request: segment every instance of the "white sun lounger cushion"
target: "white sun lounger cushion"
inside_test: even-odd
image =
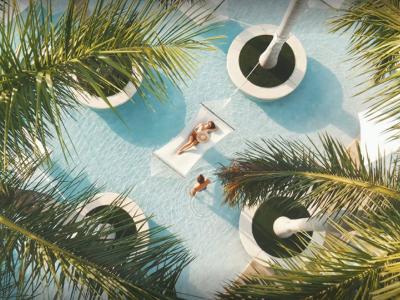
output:
[[[154,152],[157,157],[181,175],[185,177],[194,165],[203,155],[207,151],[234,130],[233,128],[215,114],[203,104],[201,104],[200,109],[197,114],[187,126],[182,130],[178,136],[173,139],[167,144]],[[182,145],[188,141],[188,138],[195,126],[203,122],[207,122],[209,121],[213,121],[217,128],[217,130],[209,134],[210,138],[207,142],[201,143],[180,155],[177,154],[177,149]]]

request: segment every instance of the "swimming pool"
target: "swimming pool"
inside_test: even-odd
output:
[[[59,147],[56,143],[51,156],[59,170],[84,169],[87,184],[95,183],[110,192],[121,192],[133,187],[129,195],[143,210],[146,215],[154,214],[153,223],[172,226],[168,229],[183,239],[185,245],[196,258],[184,271],[178,282],[177,288],[179,292],[210,298],[226,282],[236,277],[246,266],[250,259],[241,244],[238,229],[240,210],[222,206],[222,187],[212,174],[219,163],[226,163],[233,153],[244,149],[246,140],[256,140],[261,137],[269,138],[278,137],[306,139],[307,135],[312,138],[323,132],[327,132],[347,143],[359,135],[357,114],[362,108],[361,102],[354,98],[356,80],[350,71],[350,64],[345,64],[347,37],[329,34],[325,21],[336,12],[313,5],[299,18],[294,32],[303,44],[308,56],[308,69],[304,80],[296,91],[284,99],[269,103],[257,102],[242,93],[235,94],[229,102],[224,101],[235,89],[226,71],[226,53],[233,38],[248,26],[265,23],[278,24],[289,1],[259,0],[244,1],[228,0],[223,12],[231,18],[213,33],[227,35],[224,43],[218,42],[217,51],[203,54],[199,57],[199,68],[194,78],[179,90],[169,85],[169,100],[162,105],[150,97],[151,110],[135,94],[133,101],[116,109],[127,123],[127,127],[109,110],[101,111],[83,108],[72,117],[64,120],[77,152],[66,162]],[[184,179],[152,155],[153,151],[164,145],[180,132],[197,112],[201,102],[205,102],[212,110],[234,127],[235,131],[206,153]],[[208,191],[201,193],[194,199],[189,198],[189,191],[199,173],[211,178],[213,182]]]

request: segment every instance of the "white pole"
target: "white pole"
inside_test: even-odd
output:
[[[299,232],[316,231],[325,231],[326,220],[319,220],[311,218],[306,218],[292,219],[282,216],[275,220],[273,227],[274,232],[278,237],[283,238],[287,238]]]
[[[289,6],[277,31],[274,35],[273,39],[266,50],[260,55],[259,62],[261,66],[266,69],[270,69],[276,66],[281,49],[284,44],[288,39],[292,28],[298,16],[302,11],[302,8],[306,1],[307,0],[291,0]]]
[[[301,218],[297,219],[291,219],[284,216],[278,218],[274,221],[273,226],[273,230],[276,235],[281,238],[287,238],[294,234],[301,232],[314,231],[320,232],[321,231],[326,231],[328,223],[328,221],[338,222],[345,214],[345,210],[341,210],[332,214],[320,217]]]

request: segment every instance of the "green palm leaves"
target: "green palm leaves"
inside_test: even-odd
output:
[[[113,210],[111,208],[83,218],[79,214],[82,205],[88,203],[98,191],[93,186],[78,188],[81,178],[68,181],[64,174],[49,180],[49,173],[34,172],[35,166],[17,174],[11,171],[0,173],[0,180],[0,294],[6,298],[11,295],[18,298],[37,296],[44,298],[49,296],[89,299],[96,299],[105,294],[110,299],[161,299],[174,297],[176,280],[185,265],[191,260],[186,251],[175,237],[165,233],[163,227],[155,227],[149,230],[139,230],[135,235],[129,235],[113,240],[104,241],[104,237],[113,232],[126,229],[128,225],[123,223],[111,229],[105,226],[99,227],[100,221],[109,218]],[[146,220],[142,217],[142,221],[135,224],[139,229]],[[120,206],[122,198],[116,199],[114,205]]]
[[[62,115],[69,113],[79,105],[72,93],[72,89],[81,91],[86,87],[90,87],[107,102],[104,90],[117,89],[122,81],[132,81],[137,88],[140,83],[140,78],[144,78],[141,89],[156,95],[161,99],[167,95],[163,76],[177,85],[191,75],[195,65],[194,50],[211,50],[210,39],[199,40],[196,37],[210,28],[199,27],[178,12],[174,6],[167,9],[157,1],[138,1],[119,0],[108,2],[98,0],[93,9],[89,10],[89,0],[82,0],[78,10],[73,0],[68,1],[66,12],[57,20],[53,19],[51,1],[31,1],[26,12],[19,14],[14,0],[14,5],[8,5],[2,14],[0,30],[0,92],[1,96],[0,109],[0,127],[2,134],[3,162],[11,151],[18,153],[33,147],[31,140],[38,139],[45,145],[50,133],[57,136],[64,148]],[[113,71],[107,77],[97,72],[99,65],[104,66]],[[192,11],[199,20],[209,17],[207,12]]]
[[[350,42],[350,54],[353,55],[356,66],[360,68],[360,74],[365,78],[365,90],[372,90],[374,94],[369,99],[370,104],[369,113],[379,120],[383,120],[392,117],[399,119],[399,101],[400,71],[399,67],[400,49],[400,0],[368,0],[366,1],[357,1],[340,16],[334,19],[332,23],[333,27],[333,31],[352,31],[352,36]],[[391,129],[397,130],[392,133],[399,135],[395,132],[400,128],[400,124],[398,123]]]
[[[389,299],[400,294],[398,279],[400,275],[399,255],[400,251],[400,209],[399,165],[395,155],[372,162],[362,156],[359,147],[355,157],[351,157],[342,144],[328,136],[322,136],[320,140],[310,146],[302,142],[286,141],[282,139],[265,140],[260,143],[250,143],[248,151],[236,155],[230,166],[219,168],[218,174],[224,185],[226,202],[231,205],[256,205],[278,196],[288,196],[291,200],[281,205],[294,206],[299,204],[319,208],[318,214],[332,214],[340,210],[347,212],[341,221],[341,225],[331,224],[337,229],[329,234],[323,246],[311,245],[312,254],[305,256],[301,254],[287,266],[278,262],[272,265],[273,275],[265,275],[245,276],[227,287],[225,293],[219,294],[220,298],[233,299],[243,299],[247,297],[254,299]]]
[[[79,214],[81,206],[91,201],[97,190],[92,186],[81,189],[80,178],[69,181],[63,174],[49,180],[49,172],[35,172],[38,166],[22,159],[36,148],[36,140],[46,146],[50,137],[56,137],[65,151],[63,117],[81,105],[74,95],[75,91],[91,90],[111,106],[106,97],[109,90],[115,91],[130,81],[136,86],[143,98],[147,92],[153,93],[161,100],[167,96],[165,81],[172,81],[177,87],[192,75],[196,61],[194,50],[211,50],[210,42],[212,38],[198,39],[199,35],[211,29],[200,26],[178,11],[176,5],[166,6],[155,0],[144,1],[138,0],[95,1],[93,8],[87,0],[66,2],[66,11],[55,19],[51,0],[30,1],[28,8],[21,14],[16,0],[5,2],[0,11],[0,154],[0,298],[42,297],[95,299],[106,296],[110,299],[167,299],[176,297],[175,285],[179,275],[191,259],[177,238],[164,232],[163,227],[156,226],[116,240],[103,240],[114,230],[125,231],[128,225],[120,224],[111,230],[106,226],[98,227],[102,220],[112,217],[113,209],[107,209],[83,218]],[[209,18],[211,11],[191,10],[193,17],[200,21]],[[115,205],[121,205],[120,199],[115,199]],[[13,160],[19,156],[18,164]]]
[[[357,300],[372,299],[393,299],[400,294],[398,283],[398,278],[400,274],[398,255],[400,251],[399,227],[400,215],[397,209],[393,209],[362,217],[350,216],[344,220],[345,229],[339,226],[337,228],[341,234],[341,239],[332,234],[327,236],[324,246],[311,245],[312,254],[308,256],[299,256],[297,261],[293,261],[290,270],[277,263],[271,267],[275,275],[258,275],[241,277],[241,282],[232,283],[224,293],[219,294],[220,299],[265,299],[353,299]]]
[[[385,157],[373,163],[362,156],[358,148],[357,159],[361,163],[356,163],[356,159],[352,158],[343,145],[329,136],[323,136],[318,144],[306,145],[305,143],[278,139],[264,140],[261,144],[250,143],[247,152],[237,154],[230,166],[220,168],[218,174],[224,185],[226,202],[231,205],[254,205],[275,197],[289,197],[290,201],[289,205],[303,204],[307,207],[318,207],[320,214],[328,214],[342,210],[353,212],[357,211],[361,206],[369,211],[377,206],[385,206],[392,199],[400,199],[398,164],[396,160],[388,161]]]
[[[339,225],[334,223],[335,233],[329,233],[323,246],[311,245],[312,255],[300,255],[290,264],[291,270],[277,262],[271,266],[274,275],[242,276],[238,281],[231,283],[219,297],[226,299],[395,299],[400,295],[399,280],[400,273],[399,258],[399,225],[400,220],[399,205],[400,196],[398,155],[383,157],[374,162],[362,156],[359,149],[353,158],[339,142],[328,136],[323,136],[319,142],[313,143],[292,142],[281,139],[266,140],[260,143],[249,143],[249,152],[239,153],[229,166],[219,168],[218,174],[224,185],[226,202],[231,205],[254,205],[268,201],[276,196],[289,196],[291,201],[283,205],[291,206],[299,204],[319,209],[318,213],[331,215],[340,210],[348,212]],[[352,31],[350,50],[365,85],[361,92],[371,91],[373,96],[368,99],[370,103],[369,115],[379,121],[399,117],[400,55],[400,1],[395,0],[353,1],[350,7],[340,16],[333,20],[333,31]],[[400,125],[396,124],[390,129],[398,130]],[[398,134],[393,130],[394,137],[398,139]]]

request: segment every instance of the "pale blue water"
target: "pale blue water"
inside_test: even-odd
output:
[[[85,108],[64,122],[75,146],[76,152],[67,164],[58,145],[54,147],[52,156],[60,170],[84,169],[86,184],[93,183],[104,187],[105,191],[120,192],[133,187],[129,197],[135,200],[147,215],[154,215],[154,223],[171,226],[169,230],[182,238],[186,246],[196,258],[184,271],[177,285],[178,291],[212,299],[214,291],[220,290],[223,283],[235,278],[246,266],[250,260],[241,244],[238,231],[239,211],[222,205],[222,188],[217,179],[212,175],[218,163],[226,163],[233,153],[244,149],[246,140],[255,141],[262,137],[267,138],[277,137],[294,138],[316,137],[319,133],[327,132],[347,143],[359,135],[357,113],[361,108],[361,102],[352,97],[356,81],[349,65],[345,63],[347,38],[329,33],[325,21],[336,12],[317,8],[309,9],[300,17],[294,32],[305,48],[308,56],[308,69],[304,80],[296,91],[284,99],[269,103],[258,102],[241,93],[234,95],[228,105],[223,107],[224,101],[235,89],[226,71],[226,52],[233,38],[250,24],[278,23],[289,1],[243,0],[227,0],[227,14],[233,19],[223,24],[216,34],[226,34],[225,44],[219,45],[216,52],[203,54],[199,59],[199,68],[194,78],[179,90],[170,86],[168,102],[162,105],[150,97],[153,110],[146,107],[138,96],[133,96],[133,103],[128,103],[118,108],[128,128],[109,110],[99,111]],[[165,144],[181,131],[198,110],[203,101],[237,130],[205,154],[185,178],[179,176],[152,156],[152,152]],[[189,197],[188,192],[199,172],[210,177],[213,182],[207,192],[201,193],[195,200]]]

